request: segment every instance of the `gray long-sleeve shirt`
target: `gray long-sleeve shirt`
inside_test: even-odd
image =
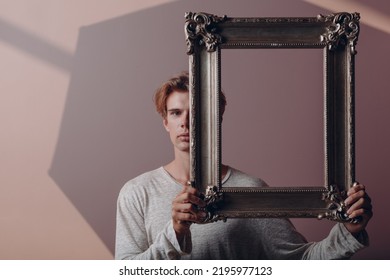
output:
[[[256,219],[229,219],[225,222],[219,222],[208,224],[192,224],[191,229],[191,236],[187,236],[184,246],[180,247],[173,228],[171,214],[171,205],[174,198],[181,191],[182,186],[172,178],[164,168],[160,168],[143,174],[127,182],[119,194],[117,210],[116,247],[115,259],[341,259],[350,257],[368,243],[368,236],[364,233],[362,237],[362,243],[355,239],[342,224],[337,223],[326,238],[319,242],[308,243],[302,235],[298,233],[288,219],[276,219],[272,218]],[[267,185],[261,180],[250,176],[233,168],[230,168],[222,183],[224,187],[238,186],[259,187]]]

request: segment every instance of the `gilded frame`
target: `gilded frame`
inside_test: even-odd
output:
[[[296,217],[323,218],[344,222],[357,222],[348,218],[343,200],[345,192],[355,181],[354,103],[355,76],[354,69],[357,41],[359,33],[359,14],[342,12],[325,16],[284,18],[231,18],[226,16],[220,17],[205,13],[188,12],[185,16],[185,31],[189,64],[190,86],[190,159],[191,171],[190,175],[191,185],[199,190],[207,203],[205,209],[208,214],[204,222],[209,222],[231,218]],[[246,48],[323,48],[324,58],[324,109],[325,177],[323,186],[303,187],[280,187],[258,188],[241,187],[223,188],[221,184],[221,117],[219,109],[219,96],[221,80],[221,49],[244,49]]]

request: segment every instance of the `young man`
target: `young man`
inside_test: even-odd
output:
[[[156,110],[162,115],[164,127],[168,133],[174,149],[174,160],[164,166],[136,177],[125,184],[119,195],[117,213],[116,250],[115,255],[116,259],[337,259],[348,258],[361,249],[368,245],[368,237],[364,229],[372,215],[370,199],[367,195],[363,185],[355,184],[349,191],[345,202],[349,207],[348,213],[351,218],[361,216],[360,224],[345,224],[337,223],[326,238],[319,242],[308,243],[302,235],[298,233],[288,219],[228,219],[226,223],[196,224],[204,219],[206,213],[196,210],[205,204],[199,197],[197,190],[188,186],[190,165],[189,152],[189,109],[188,74],[184,73],[169,80],[158,89],[155,95]],[[236,186],[257,187],[267,186],[262,180],[250,176],[231,167],[222,166],[222,183],[224,187]],[[224,111],[226,100],[222,95],[221,110]]]

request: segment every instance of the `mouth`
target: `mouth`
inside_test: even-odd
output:
[[[189,133],[181,133],[183,134],[179,134],[178,137],[178,138],[182,140],[182,141],[189,142]]]
[[[178,137],[189,137],[189,133],[182,133],[181,135],[180,133]]]

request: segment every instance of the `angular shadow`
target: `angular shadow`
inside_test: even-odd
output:
[[[176,72],[187,68],[183,30],[183,5],[167,5],[124,16],[81,28],[74,60],[73,69],[57,146],[49,174],[55,181],[109,249],[114,251],[116,199],[121,187],[126,181],[146,170],[157,167],[167,161],[170,155],[169,143],[162,128],[160,119],[154,112],[152,101],[153,93],[159,82]],[[166,16],[170,14],[181,16]]]
[[[114,252],[116,201],[120,189],[125,182],[143,172],[158,167],[172,159],[172,149],[168,138],[161,124],[161,119],[154,111],[152,99],[154,91],[159,84],[173,74],[189,68],[183,29],[184,25],[184,13],[188,11],[205,11],[219,15],[242,16],[306,16],[319,14],[318,9],[309,4],[298,1],[289,9],[285,9],[285,1],[272,1],[272,5],[257,0],[237,1],[232,0],[226,1],[208,1],[204,4],[194,0],[178,1],[116,18],[81,28],[73,65],[73,69],[58,141],[49,175],[53,178],[62,190],[110,250]],[[224,77],[227,81],[235,77]]]

